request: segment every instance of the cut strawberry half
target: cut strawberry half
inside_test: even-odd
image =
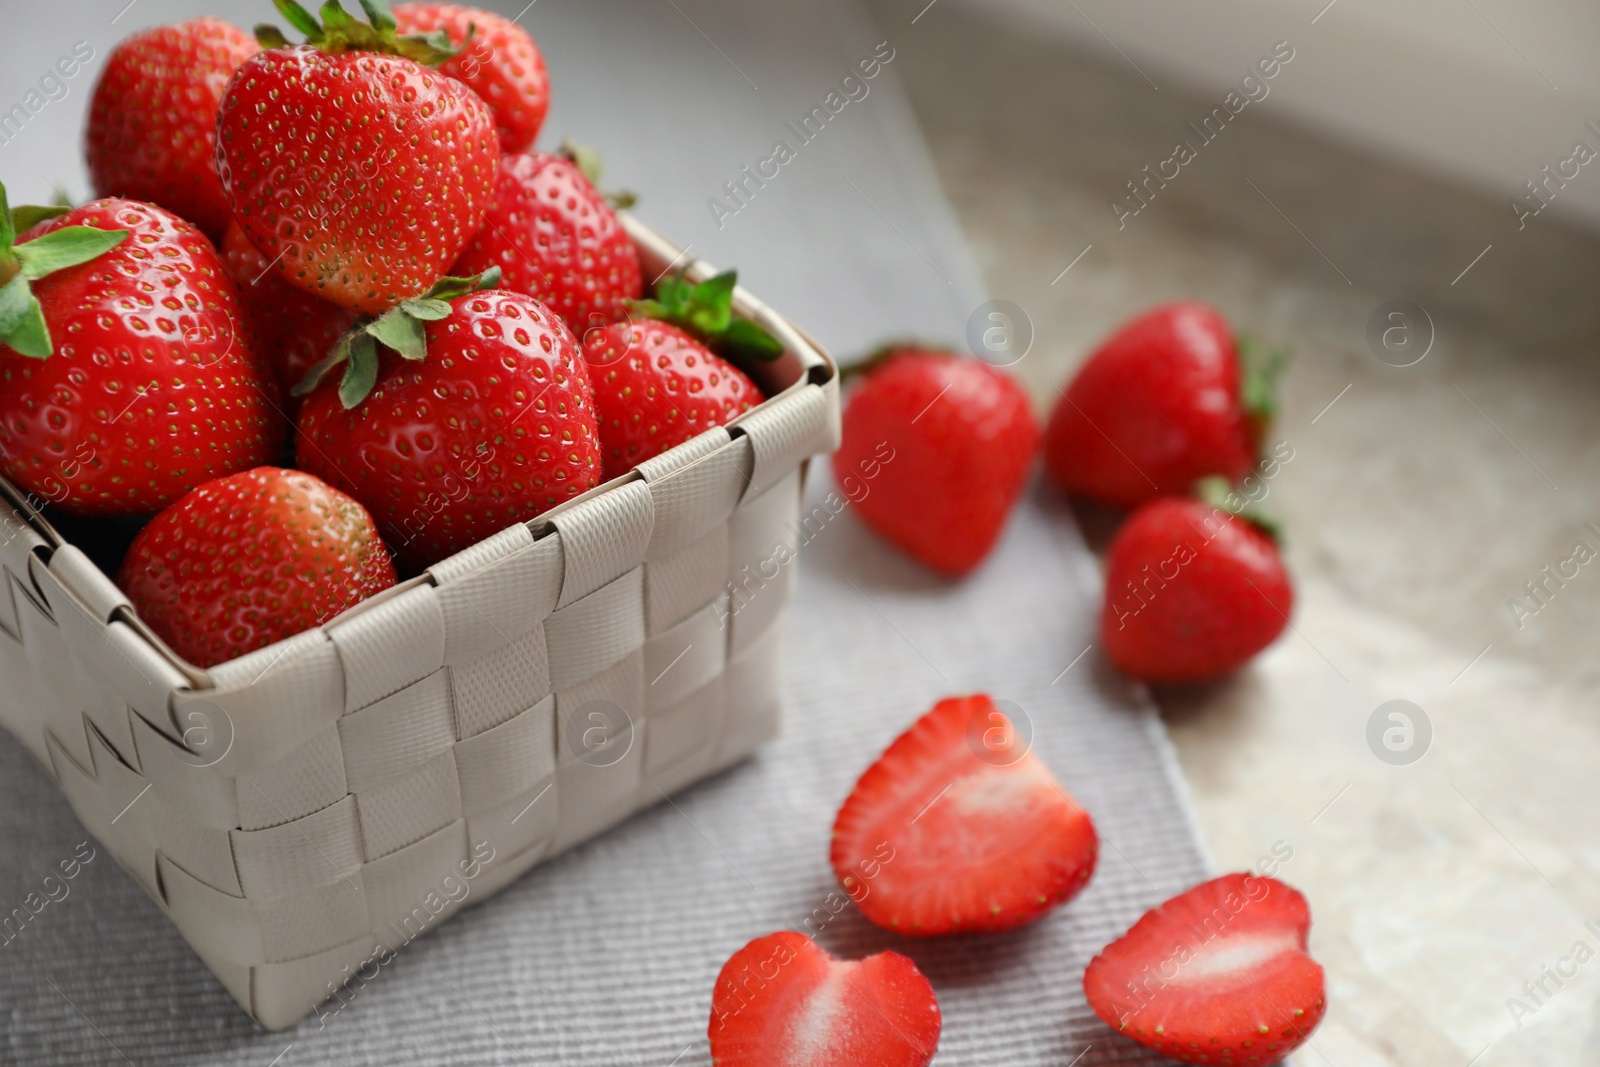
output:
[[[1071,898],[1088,882],[1097,861],[1098,839],[1089,815],[1075,802],[987,695],[943,699],[905,733],[863,774],[836,818],[830,860],[844,888],[865,916],[881,926],[917,936],[1002,930],[1032,922]]]
[[[1146,913],[1125,935],[1106,947],[1087,967],[1083,983],[1089,1004],[1105,1022],[1164,1055],[1192,1064],[1274,1064],[1306,1040],[1322,1019],[1326,1006],[1323,968],[1306,953],[1310,916],[1304,895],[1278,880],[1232,873],[1197,886]]]
[[[756,939],[734,954],[721,969],[714,993],[708,1033],[714,1067],[926,1067],[935,1053],[941,1029],[941,1015],[933,988],[908,957],[885,951],[861,961],[837,960],[804,935],[787,930]]]

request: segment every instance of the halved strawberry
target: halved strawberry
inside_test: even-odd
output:
[[[803,934],[786,930],[750,942],[723,965],[714,992],[708,1033],[714,1067],[925,1067],[934,1055],[941,1029],[941,1015],[933,989],[911,960],[895,952],[883,952],[860,961],[836,960]]]
[[[1106,947],[1088,966],[1083,982],[1089,1004],[1105,1022],[1164,1055],[1192,1064],[1275,1064],[1304,1041],[1322,1020],[1326,1005],[1323,969],[1306,952],[1309,910],[1303,894],[1276,879],[1231,873],[1192,888],[1146,913],[1126,934]]]
[[[1087,883],[1095,867],[1099,842],[1092,821],[1015,731],[1013,724],[987,695],[943,699],[905,733],[863,774],[838,814],[833,831],[831,862],[841,883],[865,916],[879,925],[917,936],[1006,929],[1032,922],[1074,896]]]

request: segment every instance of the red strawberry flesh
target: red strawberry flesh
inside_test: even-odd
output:
[[[1001,930],[1033,922],[1078,893],[1088,881],[1096,864],[1098,841],[1092,821],[1016,731],[1008,717],[985,695],[944,699],[906,732],[862,775],[835,820],[831,859],[836,875],[864,915],[879,925],[916,936]]]

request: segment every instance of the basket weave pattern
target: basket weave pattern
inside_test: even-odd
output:
[[[753,577],[750,568],[794,543],[804,460],[837,443],[837,387],[828,362],[784,322],[741,293],[742,311],[775,328],[790,350],[771,398],[727,427],[714,429],[529,524],[514,526],[314,630],[201,673],[148,639],[118,588],[77,548],[63,543],[7,489],[16,506],[0,505],[0,719],[57,782],[85,826],[140,883],[239,1002],[263,1024],[280,1029],[305,1016],[366,963],[505,885],[538,862],[746,755],[776,730],[782,621],[794,567]],[[651,277],[675,250],[630,220]],[[597,749],[589,735],[588,708],[621,709]],[[226,752],[195,752],[195,723],[225,736]]]

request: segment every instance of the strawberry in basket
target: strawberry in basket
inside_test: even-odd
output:
[[[215,121],[223,92],[233,74],[260,46],[248,33],[222,20],[208,16],[144,31],[119,43],[108,56],[90,102],[85,141],[88,167],[96,195],[122,197],[155,203],[195,223],[215,242],[220,239],[232,216],[214,165]]]
[[[25,491],[79,515],[110,516],[152,514],[205,480],[269,462],[282,440],[282,423],[275,409],[276,386],[258,364],[235,291],[213,246],[197,228],[157,206],[121,199],[100,200],[75,209],[7,209],[0,189],[0,447],[0,471]]]
[[[546,306],[522,294],[490,288],[499,279],[493,269],[477,279],[445,279],[426,296],[409,300],[393,313],[346,335],[328,358],[312,369],[297,390],[306,395],[298,420],[296,464],[349,493],[373,512],[388,543],[403,561],[421,568],[598,485],[602,465],[592,392],[579,347],[568,328]],[[338,381],[330,373],[342,365]]]
[[[350,497],[301,471],[262,467],[204,483],[162,512],[139,532],[124,560],[117,580],[140,615],[173,650],[199,666],[209,667],[312,628],[396,582],[394,567],[367,511]]]
[[[582,344],[594,389],[607,477],[615,477],[712,427],[724,424],[763,401],[763,393],[749,376],[714,350],[748,361],[769,361],[782,354],[782,345],[756,323],[732,316],[732,297],[738,275],[730,269],[695,286],[678,276],[664,277],[651,300],[632,302],[633,320],[588,330]]]
[[[351,310],[374,316],[425,292],[440,279],[481,224],[492,197],[499,148],[492,111],[466,84],[429,68],[456,54],[443,35],[400,34],[383,0],[362,0],[371,23],[354,21],[335,0],[322,6],[322,24],[292,0],[277,0],[280,11],[308,41],[293,47],[271,26],[256,31],[267,48],[243,64],[227,88],[218,111],[216,161],[224,193],[243,232],[290,283]]]
[[[492,108],[502,153],[519,153],[530,150],[544,121],[549,102],[549,83],[544,60],[531,36],[515,22],[491,11],[449,3],[400,3],[392,9],[400,33],[443,33],[460,52],[440,64],[437,70],[465,83]]]
[[[627,301],[640,297],[643,285],[638,253],[612,208],[573,158],[555,154],[506,155],[500,162],[494,199],[482,226],[451,269],[455,276],[470,276],[498,266],[505,287],[537,298],[562,317],[581,340],[589,328],[614,323],[627,315]]]

